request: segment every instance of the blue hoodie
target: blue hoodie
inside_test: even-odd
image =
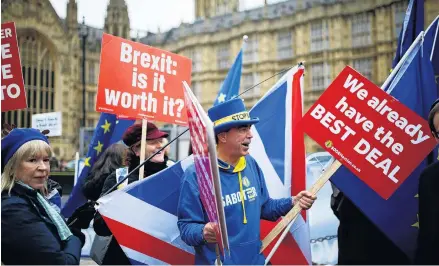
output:
[[[261,245],[260,234],[260,219],[275,221],[280,217],[286,214],[292,207],[292,198],[276,199],[270,199],[262,171],[253,158],[249,154],[240,160],[235,168],[218,159],[224,206],[231,256],[222,257],[223,264],[241,264],[264,265],[265,257],[259,253]],[[181,188],[178,206],[178,225],[182,240],[189,245],[196,247],[195,264],[214,264],[216,257],[215,244],[208,244],[204,242],[202,232],[205,224],[209,222],[207,214],[202,206],[197,181],[195,166],[191,165],[186,171]],[[244,196],[244,205],[241,201],[241,190]]]

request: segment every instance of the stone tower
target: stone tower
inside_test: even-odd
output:
[[[239,0],[195,0],[195,13],[196,19],[204,19],[216,16],[230,13],[237,12],[239,7]]]
[[[130,37],[130,25],[127,6],[124,0],[110,0],[107,9],[107,14],[106,14],[104,30],[107,33],[127,39],[131,38]]]
[[[67,27],[69,31],[76,31],[78,27],[77,20],[77,5],[76,0],[69,0],[68,4],[67,5],[66,19]]]

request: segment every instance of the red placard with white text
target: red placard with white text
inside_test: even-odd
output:
[[[20,57],[17,40],[16,30],[14,22],[9,22],[1,25],[1,111],[3,112],[27,108],[26,93],[21,68]]]
[[[305,115],[302,122],[306,133],[383,198],[388,199],[436,145],[427,122],[411,110],[350,67],[345,67],[321,96]]]
[[[145,119],[187,126],[187,116],[185,106],[184,92],[181,85],[183,80],[190,84],[192,63],[188,58],[163,50],[104,33],[102,40],[101,61],[97,96],[96,111],[115,114],[122,118]]]

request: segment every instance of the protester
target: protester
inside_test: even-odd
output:
[[[85,197],[89,200],[96,201],[99,197],[101,195],[105,180],[108,176],[114,172],[119,168],[125,166],[127,149],[126,145],[118,143],[115,143],[108,147],[94,164],[89,174],[84,182],[83,189],[83,193]]]
[[[256,118],[250,118],[249,114],[245,109],[242,99],[236,98],[213,107],[208,112],[209,117],[214,123],[214,127],[217,143],[218,160],[228,234],[230,245],[231,257],[222,258],[224,264],[258,264],[263,265],[265,261],[264,255],[259,253],[261,246],[260,233],[260,218],[274,221],[289,211],[295,203],[300,205],[304,210],[310,208],[316,198],[309,192],[303,191],[293,198],[271,199],[268,193],[263,173],[253,157],[249,155],[249,146],[253,136],[249,127],[260,120]],[[180,193],[178,208],[178,225],[182,240],[189,245],[195,247],[195,264],[214,264],[216,257],[215,247],[216,249],[215,225],[209,221],[205,210],[202,204],[194,164],[186,170]],[[236,198],[232,202],[231,198]]]
[[[140,164],[140,152],[142,129],[142,124],[134,124],[127,129],[122,137],[123,141],[129,148],[127,155],[127,162],[130,172]],[[167,138],[168,134],[159,130],[153,123],[148,122],[147,127],[145,155],[145,160],[154,153],[162,148],[162,144],[163,138]],[[117,264],[122,265],[131,264],[114,237],[112,237],[102,262],[103,265]],[[149,162],[144,164],[144,177],[147,177],[167,168],[167,160],[164,155],[163,151],[154,156]],[[112,234],[108,227],[106,225],[101,215],[97,213],[94,220],[94,229],[96,233],[101,236],[111,236]],[[106,178],[102,191],[102,195],[109,190],[116,184],[120,178],[114,173]],[[128,183],[129,183],[139,180],[139,172],[138,170],[128,178]]]
[[[1,141],[2,152],[1,163],[2,176],[1,181],[2,200],[1,205],[1,223],[2,235],[1,240],[2,264],[19,264],[78,265],[80,261],[81,247],[84,243],[86,237],[78,230],[70,230],[60,215],[41,194],[50,172],[49,161],[52,151],[47,138],[36,129],[21,129],[15,128],[6,136]]]
[[[439,265],[439,198],[437,190],[439,187],[439,161],[436,162],[427,167],[421,174],[419,184],[419,227],[418,244],[415,261],[416,264],[428,264]],[[439,99],[437,99],[431,108],[428,120],[433,135],[439,143]]]

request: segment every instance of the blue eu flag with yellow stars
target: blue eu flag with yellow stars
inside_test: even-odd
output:
[[[85,180],[90,170],[93,165],[104,151],[108,147],[112,144],[121,140],[122,136],[126,129],[134,123],[134,120],[118,120],[115,115],[111,114],[102,113],[95,129],[93,137],[90,143],[87,155],[84,162],[84,166],[77,180],[77,182],[67,202],[62,209],[61,212],[65,217],[70,217],[75,210],[82,205],[87,202],[87,200],[81,191]]]

